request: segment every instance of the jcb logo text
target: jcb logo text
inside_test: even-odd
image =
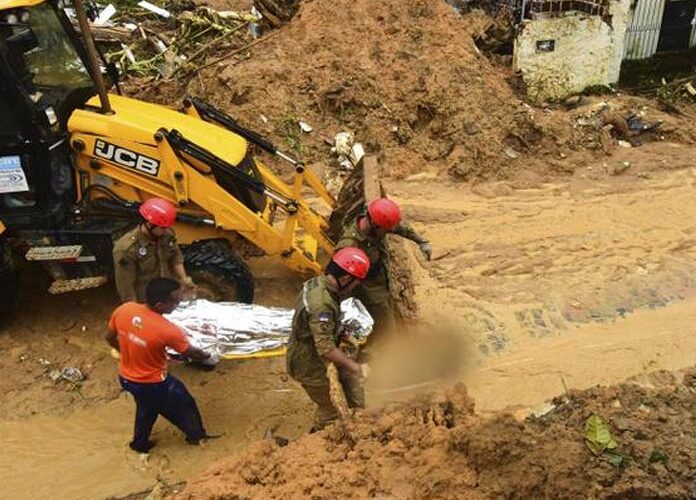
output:
[[[107,160],[112,161],[122,166],[135,169],[140,172],[153,176],[157,176],[159,170],[160,164],[158,160],[142,155],[130,150],[111,144],[99,139],[95,141],[94,156]]]

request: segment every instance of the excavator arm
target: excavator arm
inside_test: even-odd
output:
[[[207,122],[197,113],[180,113],[174,110],[118,96],[109,96],[114,110],[113,115],[100,114],[90,110],[89,104],[84,110],[76,110],[70,120],[70,144],[76,154],[76,164],[84,184],[83,191],[93,184],[105,184],[121,198],[137,203],[155,195],[178,204],[184,214],[213,222],[204,232],[198,227],[182,229],[183,241],[193,241],[214,235],[232,240],[240,235],[270,256],[278,256],[287,267],[304,275],[313,275],[321,272],[320,250],[330,254],[334,245],[328,234],[328,220],[311,207],[309,203],[323,203],[328,214],[333,208],[334,200],[313,172],[296,161],[293,183],[288,184],[250,154],[247,142],[219,121]],[[209,105],[194,101],[209,111]],[[218,111],[216,117],[227,117]]]

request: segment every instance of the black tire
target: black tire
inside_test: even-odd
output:
[[[254,281],[250,270],[246,264],[238,257],[234,253],[226,240],[205,240],[183,247],[183,251],[186,270],[198,287],[198,297],[217,302],[235,302],[252,303],[254,296]]]
[[[4,324],[10,320],[16,308],[18,302],[19,282],[19,275],[15,268],[13,257],[12,250],[6,239],[0,237],[0,324]]]

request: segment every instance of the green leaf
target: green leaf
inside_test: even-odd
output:
[[[601,459],[609,463],[614,467],[618,468],[625,464],[626,458],[621,453],[614,451],[607,451],[602,454]]]
[[[612,436],[608,426],[601,418],[596,415],[591,415],[585,423],[585,432],[584,434],[585,442],[589,449],[594,455],[599,456],[606,450],[616,449],[617,445]]]

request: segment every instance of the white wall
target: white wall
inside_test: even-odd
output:
[[[514,67],[521,72],[530,99],[538,102],[552,100],[559,100],[593,85],[608,85],[618,82],[621,63],[624,52],[624,40],[630,0],[615,0],[612,4],[612,15],[611,26],[600,17],[579,13],[570,13],[564,16],[525,20],[521,26],[515,42]],[[537,52],[537,42],[543,40],[555,40],[555,48],[554,52]]]

